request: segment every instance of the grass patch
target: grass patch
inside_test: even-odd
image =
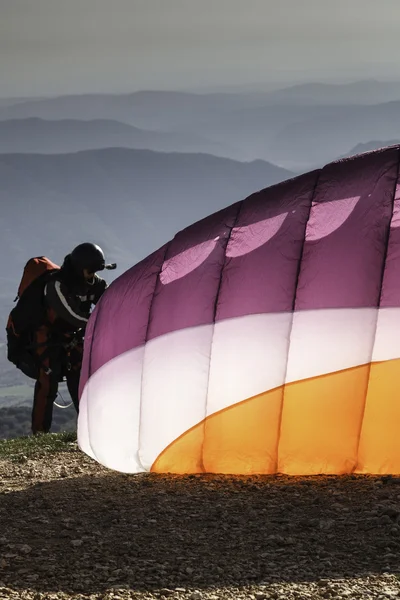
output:
[[[6,459],[18,462],[23,462],[29,458],[39,458],[45,455],[53,454],[63,452],[71,452],[76,451],[77,447],[75,443],[77,438],[76,432],[64,432],[62,433],[53,433],[31,436],[21,437],[9,440],[0,440],[0,459]]]

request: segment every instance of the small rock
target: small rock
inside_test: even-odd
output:
[[[334,527],[335,523],[335,520],[333,519],[320,519],[319,524],[319,528],[323,530],[328,530]]]
[[[392,507],[386,507],[383,511],[383,515],[386,515],[393,519],[397,519],[400,515],[400,511],[396,508]]]

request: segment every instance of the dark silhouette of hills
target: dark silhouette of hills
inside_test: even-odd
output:
[[[102,119],[86,120],[63,119],[58,121],[46,120],[36,117],[5,121],[0,121],[0,153],[62,153],[93,149],[112,147],[121,147],[154,150],[164,152],[202,152],[225,156],[229,153],[229,149],[219,142],[213,142],[192,133],[146,131],[118,121]]]

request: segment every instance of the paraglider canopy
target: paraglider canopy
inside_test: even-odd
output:
[[[321,473],[400,473],[400,446],[398,442],[400,359],[400,229],[399,146],[395,146],[337,162],[258,192],[180,231],[173,239],[115,280],[98,303],[87,328],[81,384],[81,405],[78,424],[78,441],[82,450],[109,468],[134,473],[145,471],[185,473],[195,472],[316,474]]]

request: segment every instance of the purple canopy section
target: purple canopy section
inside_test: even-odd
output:
[[[387,306],[400,306],[400,216],[396,202],[400,157],[400,145],[328,164],[322,168],[260,191],[182,230],[167,244],[131,268],[112,283],[95,309],[87,327],[80,391],[92,374],[112,359],[157,337],[176,330],[212,323],[219,320],[253,314],[329,308],[353,308]]]

